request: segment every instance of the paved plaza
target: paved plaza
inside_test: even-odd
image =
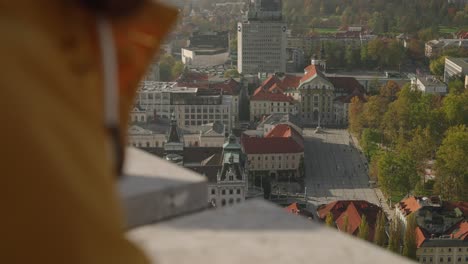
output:
[[[370,188],[366,160],[363,154],[356,148],[350,135],[346,130],[332,129],[326,129],[319,133],[314,133],[314,129],[304,129],[306,177],[305,184],[309,201],[316,206],[322,204],[337,200],[365,200],[380,206],[379,199],[376,194],[374,189]]]

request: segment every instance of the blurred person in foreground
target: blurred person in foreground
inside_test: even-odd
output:
[[[136,264],[148,262],[143,254],[124,237],[125,224],[115,188],[116,179],[120,170],[128,115],[138,83],[144,74],[160,44],[176,17],[176,10],[145,0],[0,0],[0,122],[1,157],[0,164],[1,181],[0,198],[0,263],[63,263]]]

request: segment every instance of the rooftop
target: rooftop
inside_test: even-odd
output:
[[[164,82],[148,81],[144,81],[140,83],[140,92],[160,92],[181,93],[195,93],[197,92],[197,88],[193,88],[181,87],[177,86],[177,83],[173,82]]]
[[[287,213],[282,209],[263,200],[251,200],[239,205],[213,210],[204,210],[207,206],[207,179],[195,173],[135,149],[129,149],[126,156],[128,157],[124,169],[126,176],[118,183],[129,227],[128,238],[144,250],[152,263],[164,264],[205,263],[244,263],[248,264],[305,263],[312,260],[317,263],[378,263],[382,264],[401,263],[410,263],[408,260],[365,242],[324,227],[307,219]]]

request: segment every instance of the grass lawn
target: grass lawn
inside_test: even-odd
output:
[[[458,31],[460,29],[456,27],[439,26],[439,33],[446,34],[454,33]]]

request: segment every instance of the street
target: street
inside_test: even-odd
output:
[[[390,211],[384,202],[380,203],[375,191],[373,188],[369,187],[369,181],[365,157],[360,152],[354,145],[349,133],[345,130],[335,129],[324,129],[320,134],[315,134],[313,129],[304,129],[306,175],[305,184],[309,201],[315,206],[331,202],[337,200],[365,200],[378,205],[383,205],[386,212]]]

